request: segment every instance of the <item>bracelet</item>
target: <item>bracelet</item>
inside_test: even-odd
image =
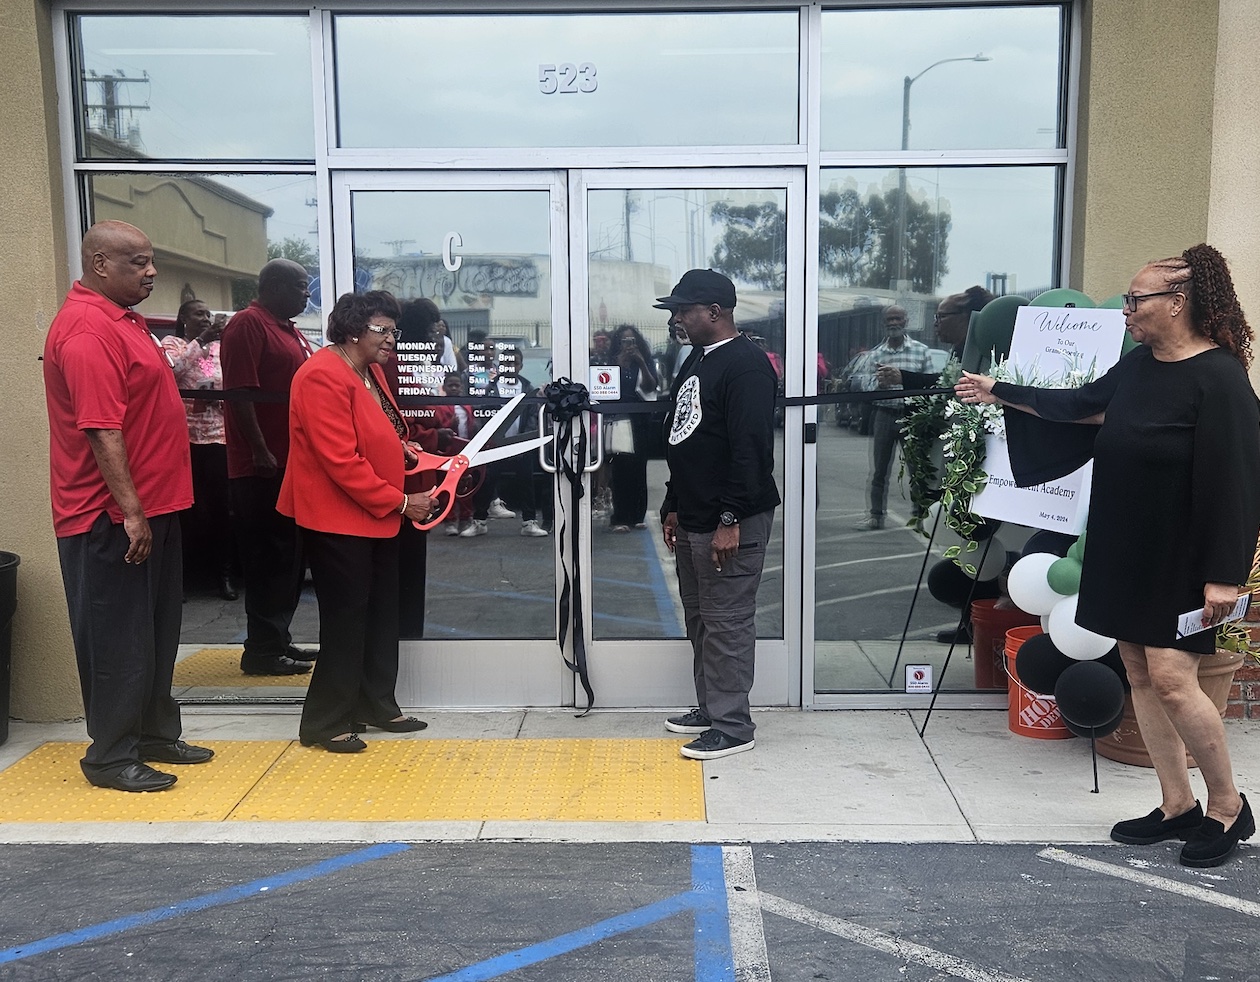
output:
[[[405,514],[409,506],[409,498],[407,494],[404,494],[402,505],[400,509],[399,514]]]

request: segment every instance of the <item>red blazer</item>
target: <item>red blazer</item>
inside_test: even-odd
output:
[[[374,538],[389,538],[398,533],[401,521],[399,510],[403,500],[404,459],[399,436],[383,411],[375,394],[331,345],[315,353],[294,375],[290,396],[290,452],[276,510],[295,519],[299,526],[317,531]],[[382,392],[394,402],[380,366],[368,366]]]

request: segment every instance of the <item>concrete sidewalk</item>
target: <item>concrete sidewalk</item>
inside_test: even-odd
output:
[[[710,842],[841,841],[870,842],[1103,843],[1113,822],[1146,813],[1160,801],[1154,771],[1098,759],[1099,794],[1094,794],[1089,744],[1084,739],[1038,741],[1009,732],[1005,712],[936,711],[921,739],[922,712],[915,711],[809,711],[757,711],[757,748],[752,752],[702,764],[704,821],[519,822],[498,820],[401,822],[57,822],[0,823],[1,842],[334,842],[520,840],[567,842],[658,841]],[[367,740],[529,740],[677,738],[662,729],[663,712],[598,711],[578,720],[570,710],[517,710],[496,712],[422,711],[431,726],[421,734],[397,736],[371,731]],[[291,740],[296,737],[297,711],[185,707],[185,738],[190,741]],[[10,741],[0,748],[0,770],[6,769],[44,743],[85,741],[84,725],[12,723]],[[1240,788],[1260,796],[1260,722],[1229,722],[1226,727]],[[1201,796],[1203,787],[1196,770],[1192,779]]]

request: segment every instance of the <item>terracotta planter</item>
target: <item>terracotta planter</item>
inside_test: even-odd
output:
[[[1097,741],[1097,753],[1109,759],[1138,766],[1153,767],[1152,762],[1141,736],[1130,695],[1126,694],[1124,712],[1121,724],[1115,731]],[[1214,654],[1201,657],[1199,667],[1199,684],[1224,718],[1234,674],[1246,657],[1242,653],[1219,649]],[[1187,765],[1192,768],[1198,765],[1187,751]]]

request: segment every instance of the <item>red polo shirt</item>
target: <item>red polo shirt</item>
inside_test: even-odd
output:
[[[131,476],[147,518],[186,509],[193,504],[187,424],[170,363],[141,316],[76,282],[50,327],[44,350],[43,364],[50,429],[50,485],[55,534],[60,538],[87,532],[102,510],[116,523],[122,523],[122,512],[106,485],[84,430],[97,429],[121,431],[126,447]]]
[[[260,429],[267,445],[282,471],[286,464],[289,450],[289,406],[287,400],[293,377],[312,352],[309,345],[292,321],[280,319],[254,300],[243,310],[235,314],[227,324],[220,345],[220,354],[224,390],[247,389],[283,394],[287,399],[277,402],[257,402],[253,404]],[[230,478],[255,476],[253,451],[236,421],[233,410],[229,408],[225,414],[225,427],[228,452],[228,474]]]

